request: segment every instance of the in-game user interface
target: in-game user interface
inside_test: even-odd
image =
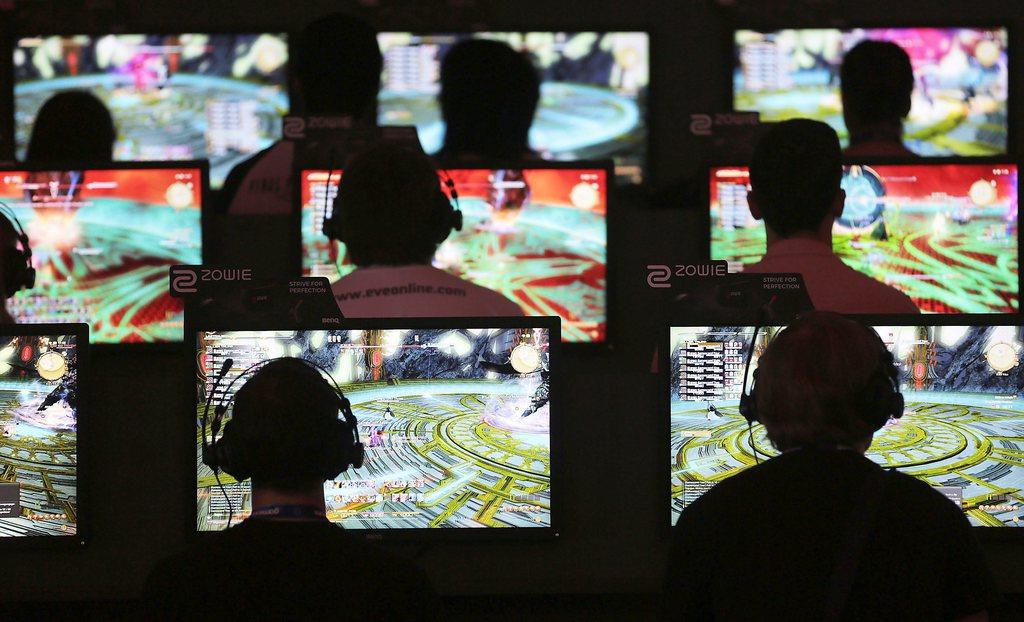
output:
[[[734,109],[760,112],[762,121],[777,121],[800,117],[824,121],[836,129],[844,143],[849,139],[843,120],[840,93],[840,68],[845,53],[864,39],[896,42],[909,55],[915,78],[910,115],[905,126],[904,139],[908,147],[920,155],[994,155],[1007,153],[1008,111],[1008,34],[1005,28],[861,28],[848,30],[826,29],[792,29],[767,32],[740,30],[735,32]]]
[[[382,125],[416,125],[421,143],[428,154],[442,148],[445,129],[437,101],[441,61],[454,44],[469,38],[482,38],[502,41],[529,55],[541,76],[541,97],[530,133],[530,146],[547,159],[566,160],[589,160],[615,157],[617,176],[635,182],[642,181],[647,140],[646,105],[649,76],[648,34],[639,32],[495,32],[452,34],[422,34],[390,32],[377,35],[385,65],[380,96],[379,121]]]
[[[251,511],[250,481],[238,482],[221,473],[227,499],[218,487],[213,472],[201,461],[201,417],[205,400],[225,359],[234,361],[212,402],[218,404],[231,381],[251,364],[286,355],[313,361],[327,369],[350,400],[366,452],[363,468],[347,470],[324,487],[328,519],[348,529],[529,528],[551,527],[550,370],[549,330],[542,328],[463,329],[446,328],[235,332],[199,332],[198,342],[197,495],[199,531],[225,529],[231,509],[239,520]]]
[[[212,34],[190,33],[169,35],[143,34],[51,36],[35,36],[18,39],[14,52],[15,136],[19,158],[23,160],[36,115],[48,98],[65,90],[88,90],[102,100],[111,111],[117,130],[114,159],[127,161],[210,159],[211,185],[219,188],[231,168],[281,137],[281,118],[289,109],[286,77],[288,52],[285,34]]]
[[[77,435],[79,404],[78,370],[79,368],[77,335],[37,335],[0,336],[0,393],[3,403],[0,415],[0,539],[41,536],[75,536],[78,530]]]
[[[875,436],[867,456],[882,466],[895,468],[930,484],[963,509],[973,526],[1024,526],[1024,463],[1020,459],[1020,448],[1024,440],[1024,365],[1020,364],[1024,342],[1024,327],[1010,325],[988,326],[920,326],[874,326],[893,354],[899,369],[900,386],[906,402],[903,418],[890,420]],[[718,482],[756,463],[751,442],[763,453],[777,455],[760,424],[753,427],[752,442],[746,421],[737,411],[743,387],[743,368],[752,343],[754,327],[674,327],[670,328],[671,382],[671,519],[674,524],[680,512]],[[783,329],[769,327],[758,332],[750,368],[752,373],[767,344]]]
[[[908,294],[922,311],[941,313],[1010,313],[1019,310],[1018,221],[1018,168],[1016,164],[921,163],[846,166],[841,184],[847,198],[842,215],[833,226],[833,250],[849,266]],[[718,167],[710,170],[711,258],[729,260],[731,272],[762,259],[766,242],[764,224],[753,219],[747,201],[749,174],[747,167]]]
[[[57,323],[80,322],[89,324],[94,343],[180,342],[184,321],[182,301],[171,297],[168,290],[168,268],[175,264],[201,264],[202,168],[113,168],[105,169],[26,171],[0,171],[0,200],[10,207],[28,235],[37,276],[34,289],[21,291],[7,302],[9,311],[19,323]]]
[[[561,317],[563,340],[579,342],[600,342],[606,339],[607,319],[606,265],[607,251],[607,175],[604,169],[537,168],[533,169],[451,169],[447,171],[456,188],[464,220],[463,231],[453,232],[437,251],[432,264],[455,275],[501,293],[519,305],[527,315]],[[322,226],[325,218],[330,216],[342,171],[334,170],[327,184],[328,170],[303,170],[301,175],[303,275],[324,276],[333,282],[355,269],[342,245],[325,237]]]

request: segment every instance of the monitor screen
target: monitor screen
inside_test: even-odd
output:
[[[482,38],[500,40],[529,55],[540,73],[542,81],[540,102],[530,133],[530,146],[547,159],[572,160],[615,158],[617,175],[637,183],[642,180],[647,141],[646,112],[649,77],[648,34],[640,32],[498,32],[451,34],[421,34],[390,32],[377,35],[385,62],[378,121],[383,125],[416,125],[423,148],[429,153],[438,152],[444,141],[444,125],[437,102],[441,59],[455,43],[468,38]]]
[[[833,226],[833,247],[838,256],[850,266],[909,295],[922,311],[941,313],[1011,313],[1019,310],[1018,223],[1018,168],[1016,164],[930,163],[892,165],[882,164],[845,166],[842,186],[847,196],[843,214]],[[749,174],[747,167],[717,167],[710,170],[711,258],[729,260],[731,272],[760,260],[765,251],[764,223],[753,220],[748,205]]]
[[[760,112],[762,121],[777,121],[800,117],[821,120],[835,128],[846,145],[847,135],[843,120],[840,93],[840,69],[844,53],[865,39],[891,41],[901,46],[911,59],[915,80],[910,114],[905,126],[904,139],[908,147],[920,155],[993,155],[1007,153],[1008,113],[1008,34],[1006,28],[860,28],[847,30],[827,29],[806,29],[766,32],[739,30],[734,33],[735,65],[733,80],[733,104],[735,109]]]
[[[213,397],[214,406],[224,400],[231,381],[252,364],[287,355],[313,361],[328,370],[351,403],[366,454],[364,464],[324,483],[327,518],[347,529],[402,530],[504,528],[551,528],[550,338],[558,333],[552,322],[525,319],[519,328],[460,328],[457,320],[436,320],[432,328],[372,328],[300,331],[207,331],[198,333],[199,426],[206,396],[214,389],[215,376],[229,357],[233,363]],[[230,512],[240,520],[251,512],[251,485],[221,473],[222,492],[211,469],[201,462],[201,441],[197,448],[197,528],[202,532],[226,528]],[[244,378],[229,390],[233,393],[244,384]]]
[[[921,479],[958,504],[975,526],[1024,526],[1024,465],[1018,457],[1024,440],[1024,327],[1014,325],[972,326],[918,325],[874,326],[894,355],[906,404],[903,418],[890,420],[876,435],[867,456],[879,464]],[[754,426],[752,436],[737,407],[743,387],[743,369],[753,338],[754,327],[674,327],[669,328],[671,428],[671,519],[673,524],[682,510],[718,482],[756,463],[751,441],[761,453],[777,455],[761,425]],[[759,355],[781,328],[771,327],[758,332],[750,369],[756,369]]]
[[[464,219],[463,231],[453,232],[440,247],[433,260],[434,266],[500,293],[520,305],[526,315],[561,316],[564,340],[576,342],[602,342],[606,339],[607,317],[606,267],[607,247],[607,174],[604,168],[578,168],[571,164],[561,168],[493,169],[449,169],[447,173],[455,185]],[[328,277],[332,282],[355,269],[342,246],[322,234],[323,217],[330,214],[341,171],[335,170],[329,185],[326,170],[301,170],[303,275]]]
[[[22,37],[14,49],[15,138],[18,157],[23,160],[37,113],[48,98],[65,90],[89,90],[109,107],[117,127],[116,160],[210,160],[211,184],[218,189],[231,168],[281,137],[281,118],[289,109],[286,77],[288,50],[284,34],[190,34],[147,34],[48,36]]]
[[[89,323],[94,343],[128,343],[182,341],[183,309],[181,301],[168,294],[168,268],[175,264],[201,264],[201,208],[206,170],[202,163],[154,163],[141,168],[117,167],[70,170],[0,170],[0,200],[8,205],[28,235],[37,276],[34,289],[21,291],[8,302],[9,310],[19,323],[78,322]]]
[[[81,350],[87,346],[85,327],[51,326],[3,327],[0,331],[0,392],[4,405],[0,418],[0,521],[0,540],[27,537],[74,537],[78,532],[78,462],[79,378]]]

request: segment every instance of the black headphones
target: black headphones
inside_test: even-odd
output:
[[[899,386],[899,374],[893,355],[879,335],[873,329],[857,322],[857,324],[873,336],[873,340],[878,345],[878,364],[867,382],[863,396],[856,410],[860,419],[875,431],[881,429],[890,418],[902,418],[905,402]],[[760,421],[757,409],[756,386],[758,370],[754,370],[749,391],[745,391],[740,395],[739,412],[747,421],[749,425]],[[755,345],[758,330],[755,329],[747,359],[744,374],[744,383]]]
[[[432,196],[430,200],[434,207],[430,220],[430,224],[433,231],[433,241],[438,244],[444,242],[452,231],[461,231],[463,227],[463,216],[459,204],[459,197],[453,180],[445,169],[439,169],[439,174],[445,190],[438,189]],[[329,217],[325,217],[322,226],[323,233],[330,239],[346,243],[346,233],[340,222],[338,198],[340,194],[340,181],[339,192],[335,197]],[[325,192],[325,204],[329,194]],[[330,181],[331,171],[328,175],[328,185]]]
[[[332,480],[350,467],[357,469],[363,465],[365,451],[358,434],[357,420],[352,412],[350,403],[327,369],[315,362],[291,357],[278,357],[259,362],[249,367],[230,382],[214,410],[214,416],[210,424],[210,441],[206,434],[209,409],[220,382],[232,365],[232,359],[226,359],[207,398],[202,420],[202,461],[216,472],[220,470],[240,481],[250,478],[260,460],[238,438],[237,424],[233,420],[228,422],[220,439],[216,439],[224,416],[234,399],[231,389],[238,380],[272,362],[286,360],[304,364],[320,376],[325,391],[329,391],[342,417],[333,419],[328,430],[321,435],[322,451],[318,459],[317,474],[327,480]]]
[[[20,245],[14,252],[4,252],[4,297],[9,298],[22,289],[33,289],[36,278],[36,271],[32,265],[32,252],[28,236],[14,212],[9,206],[0,201],[0,214],[8,219]]]

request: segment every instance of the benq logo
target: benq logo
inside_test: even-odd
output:
[[[649,272],[647,279],[648,285],[652,288],[671,288],[669,281],[672,275],[672,271],[670,267],[666,265],[646,265]]]
[[[712,132],[713,121],[711,116],[706,114],[691,114],[690,130],[692,134],[700,136],[710,136]]]
[[[303,117],[295,116],[285,116],[283,123],[283,134],[286,139],[300,139],[305,138],[306,121]]]
[[[171,277],[171,290],[178,293],[193,293],[197,292],[196,284],[198,279],[197,273],[194,269],[181,267],[171,268],[170,278]]]

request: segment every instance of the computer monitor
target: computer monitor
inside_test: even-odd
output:
[[[154,162],[150,163],[119,163],[73,169],[28,168],[0,169],[0,201],[7,204],[28,235],[37,276],[34,289],[21,291],[7,302],[10,313],[21,323],[82,322],[90,325],[95,344],[181,342],[183,332],[183,308],[181,300],[171,297],[168,290],[168,268],[175,264],[201,264],[201,211],[208,171],[206,162]]]
[[[1014,163],[924,162],[919,163],[846,165],[841,185],[848,195],[843,214],[833,226],[833,249],[848,265],[909,295],[922,311],[940,313],[1010,313],[1019,311],[1019,281],[1018,166]],[[765,225],[752,219],[747,201],[749,174],[747,167],[731,166],[710,169],[710,258],[729,260],[732,272],[760,260],[765,251]]]
[[[1008,152],[1008,34],[1006,28],[903,28],[791,29],[770,31],[738,30],[734,33],[733,107],[737,110],[760,112],[762,121],[778,121],[798,117],[822,120],[837,130],[845,143],[848,138],[843,120],[840,93],[840,69],[844,54],[863,39],[890,41],[899,45],[909,54],[915,77],[911,111],[905,126],[904,141],[916,153],[926,156],[957,155],[996,155]]]
[[[906,406],[903,418],[891,420],[875,435],[867,456],[879,464],[921,479],[955,502],[976,526],[1024,526],[1024,463],[1018,458],[1024,435],[1024,327],[999,316],[940,316],[922,317],[895,316],[871,319],[871,323],[895,356]],[[777,455],[761,425],[754,425],[752,435],[737,406],[744,387],[743,370],[753,340],[754,326],[675,326],[667,330],[671,436],[671,518],[673,525],[681,511],[717,483],[756,463],[752,444],[767,455]],[[772,326],[758,331],[750,368],[752,373],[764,348],[782,328]]]
[[[516,168],[479,168],[446,170],[456,188],[464,222],[463,231],[453,232],[437,251],[433,265],[502,294],[521,306],[526,315],[561,316],[564,340],[574,342],[605,342],[607,335],[607,210],[609,171],[606,163],[519,163]],[[327,277],[333,282],[355,269],[343,246],[329,240],[322,232],[323,218],[331,213],[341,171],[334,169],[329,185],[327,170],[300,170],[303,275]]]
[[[531,147],[547,159],[572,160],[615,158],[617,176],[638,183],[643,179],[647,146],[647,101],[649,82],[649,46],[647,32],[496,32],[420,34],[401,32],[386,32],[377,35],[385,63],[379,109],[379,122],[383,125],[417,125],[422,146],[430,154],[442,148],[445,130],[437,100],[441,59],[454,44],[467,38],[482,38],[502,41],[530,56],[542,76],[541,98],[530,134]]]
[[[79,406],[85,403],[86,391],[78,380],[84,376],[88,343],[88,327],[83,324],[0,325],[0,398],[5,403],[0,418],[0,480],[0,544],[18,541],[81,542],[83,535],[79,520],[78,452],[79,423],[83,420]]]
[[[201,434],[205,398],[212,395],[210,412],[225,402],[229,425],[233,407],[227,400],[251,375],[231,384],[249,366],[275,357],[290,356],[312,361],[329,371],[351,403],[366,454],[362,468],[349,470],[323,485],[328,519],[348,530],[368,530],[389,536],[443,531],[454,537],[500,537],[549,534],[554,530],[553,454],[558,402],[553,388],[557,371],[558,321],[552,318],[346,320],[335,330],[201,330],[193,336],[198,349],[197,440]],[[201,460],[201,439],[197,441],[197,530],[212,531],[226,528],[229,520],[239,521],[251,513],[251,485],[221,473],[218,478]],[[215,391],[216,377],[228,358],[233,361]]]
[[[223,34],[187,33],[183,34],[121,34],[54,36],[50,35],[28,36],[17,39],[14,51],[15,140],[19,159],[23,160],[37,113],[49,97],[66,90],[88,90],[101,99],[111,111],[117,128],[116,160],[210,160],[212,187],[219,188],[231,168],[281,137],[281,118],[289,109],[286,74],[288,55],[286,35],[277,33]]]

